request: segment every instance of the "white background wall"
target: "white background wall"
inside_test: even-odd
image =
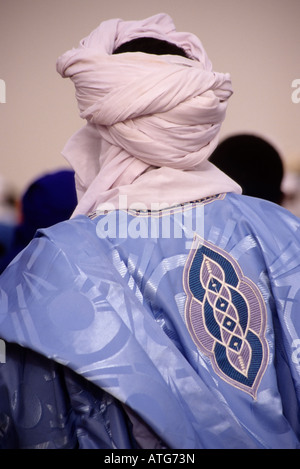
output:
[[[45,171],[67,166],[60,153],[67,139],[85,123],[79,118],[72,82],[63,79],[56,73],[56,58],[74,46],[103,20],[119,17],[126,20],[141,19],[160,12],[165,12],[171,15],[178,30],[193,32],[200,37],[216,71],[231,73],[235,93],[230,101],[226,120],[220,138],[239,131],[255,132],[269,138],[280,150],[288,168],[300,168],[300,105],[292,102],[292,81],[300,78],[300,0],[216,0],[212,2],[199,0],[0,0],[0,79],[6,82],[6,103],[0,103],[0,172],[22,192],[31,180]]]

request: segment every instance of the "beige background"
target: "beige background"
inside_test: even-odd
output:
[[[230,102],[220,138],[239,131],[255,132],[263,135],[272,141],[281,151],[287,168],[300,167],[300,105],[292,102],[292,82],[300,77],[300,0],[216,0],[212,2],[199,0],[74,0],[0,0],[0,79],[6,82],[6,103],[0,103],[0,173],[22,191],[33,178],[45,171],[67,166],[60,153],[67,139],[84,123],[78,115],[73,86],[70,81],[62,79],[56,72],[56,58],[74,46],[103,20],[119,17],[126,20],[139,19],[164,11],[171,15],[178,30],[190,31],[200,36],[216,71],[231,73],[235,93]]]

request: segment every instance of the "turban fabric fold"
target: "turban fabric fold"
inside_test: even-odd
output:
[[[87,214],[109,202],[116,208],[120,208],[120,200],[131,206],[151,209],[153,203],[165,203],[171,205],[195,200],[222,192],[240,192],[240,187],[231,179],[207,161],[217,144],[221,125],[225,117],[227,102],[232,93],[230,74],[214,72],[202,44],[195,35],[176,31],[172,20],[167,14],[159,14],[140,21],[126,21],[116,19],[105,21],[87,37],[80,41],[79,46],[68,51],[57,60],[57,69],[62,77],[68,77],[74,82],[80,115],[87,123],[66,144],[63,154],[75,171],[78,203],[74,214]],[[173,43],[185,50],[188,58],[175,55],[155,55],[138,52],[130,52],[114,55],[113,51],[122,44],[137,37],[152,37]]]

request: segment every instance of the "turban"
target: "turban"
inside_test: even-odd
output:
[[[128,208],[120,206],[120,199],[132,207],[151,209],[153,203],[177,204],[187,202],[222,192],[240,192],[240,187],[232,180],[209,162],[208,158],[217,146],[220,128],[226,113],[227,102],[232,93],[230,74],[213,72],[211,63],[199,39],[191,33],[177,32],[171,18],[165,14],[158,14],[144,20],[136,21],[125,21],[118,19],[104,21],[88,36],[80,41],[79,46],[68,51],[57,59],[57,71],[63,78],[68,77],[74,83],[80,116],[86,120],[86,125],[71,137],[63,150],[63,154],[75,171],[78,204],[74,214],[87,214],[108,203],[117,208]],[[175,55],[156,55],[139,52],[129,52],[113,55],[114,50],[124,43],[139,37],[150,37],[170,42],[184,49],[188,58]]]

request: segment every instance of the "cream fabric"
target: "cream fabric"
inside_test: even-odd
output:
[[[75,171],[78,200],[78,205],[74,214],[87,214],[108,203],[115,208],[121,207],[152,208],[153,204],[162,203],[170,205],[189,201],[223,192],[241,192],[240,187],[223,173],[207,161],[218,142],[219,131],[225,116],[228,100],[232,93],[230,75],[214,72],[202,44],[194,34],[177,32],[171,18],[165,14],[159,14],[141,21],[124,21],[116,19],[106,21],[80,42],[79,47],[66,52],[57,60],[57,69],[61,76],[71,78],[75,86],[80,115],[88,123],[66,143],[63,154]],[[184,48],[190,58],[170,55],[161,56],[142,53],[111,54],[122,43],[140,36],[148,36],[167,40]]]

